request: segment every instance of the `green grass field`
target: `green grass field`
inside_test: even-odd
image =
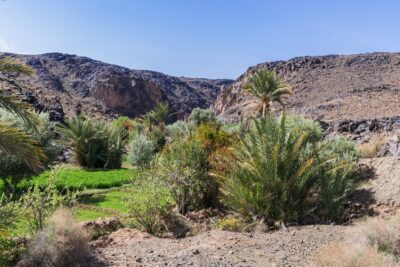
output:
[[[88,170],[78,167],[77,167],[67,165],[60,168],[56,180],[56,185],[58,189],[82,190],[85,189],[100,189],[118,187],[129,183],[138,176],[138,172],[134,169],[101,170]],[[19,190],[23,191],[36,184],[45,185],[51,171],[46,171],[41,174],[29,180],[21,182],[18,186]],[[2,189],[2,184],[0,188]]]

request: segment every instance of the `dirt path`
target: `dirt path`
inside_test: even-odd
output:
[[[316,226],[291,227],[286,230],[268,233],[255,233],[249,234],[215,230],[206,232],[195,236],[182,239],[175,239],[159,238],[137,231],[129,229],[121,229],[111,234],[108,239],[103,241],[107,245],[96,247],[96,253],[98,258],[105,262],[107,266],[294,266],[308,266],[311,254],[321,245],[333,240],[341,239],[345,226],[320,225]]]

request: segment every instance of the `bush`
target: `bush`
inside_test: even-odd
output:
[[[0,120],[7,122],[12,122],[20,129],[30,134],[37,143],[39,147],[43,150],[46,157],[42,161],[42,167],[45,168],[54,163],[63,150],[63,146],[55,142],[55,124],[49,121],[48,115],[43,113],[38,116],[41,124],[37,126],[37,131],[32,129],[20,118],[16,115],[0,109]],[[15,155],[2,155],[0,158],[0,175],[6,193],[9,195],[16,193],[18,183],[23,180],[31,177],[36,173],[27,164],[24,158],[20,158]]]
[[[72,119],[67,122],[66,126],[60,127],[60,131],[68,141],[75,155],[77,161],[81,166],[91,168],[98,168],[113,169],[120,168],[122,163],[122,158],[127,138],[126,131],[104,122],[96,122],[90,119],[85,119],[79,116]]]
[[[193,125],[198,126],[203,123],[214,124],[220,124],[220,123],[214,113],[214,112],[209,109],[194,108],[191,113],[189,117],[189,122],[195,124]]]
[[[186,139],[173,144],[164,149],[157,161],[156,168],[159,173],[160,178],[166,183],[176,204],[179,213],[184,214],[192,210],[209,207],[214,202],[215,194],[215,186],[212,180],[207,173],[209,169],[207,154],[201,146],[199,142]]]
[[[192,123],[188,123],[183,121],[178,121],[174,123],[166,126],[166,132],[168,143],[171,143],[175,141],[181,140],[190,136],[195,127],[196,126]]]
[[[165,189],[165,185],[163,184],[151,175],[137,182],[134,187],[135,191],[129,201],[128,206],[133,219],[134,226],[137,226],[145,229],[148,233],[153,234],[166,230],[164,221],[173,204],[170,193]]]
[[[350,229],[344,236],[344,240],[340,242],[335,242],[328,244],[319,250],[313,258],[314,266],[342,267],[363,266],[371,267],[380,266],[398,266],[398,262],[400,258],[400,236],[399,232],[400,226],[400,220],[398,215],[388,220],[378,218],[370,219],[363,223]]]
[[[50,175],[46,185],[43,187],[39,186],[38,184],[33,187],[21,197],[20,201],[23,214],[24,217],[27,222],[32,233],[36,233],[38,230],[42,230],[45,224],[46,219],[57,209],[61,207],[68,207],[74,205],[76,202],[76,193],[72,193],[68,191],[63,194],[60,194],[56,187],[55,182],[58,170],[54,170]]]
[[[331,243],[322,247],[316,256],[314,257],[312,266],[317,267],[384,267],[395,267],[396,265],[394,261],[388,256],[379,254],[377,250],[372,247],[357,247],[359,246],[349,247],[341,243]]]
[[[287,124],[285,115],[276,119],[271,113],[263,118],[255,121],[250,131],[234,147],[234,156],[236,160],[227,161],[227,169],[231,170],[223,181],[223,189],[225,193],[225,203],[245,216],[260,219],[271,226],[278,222],[300,222],[313,210],[314,215],[322,216],[326,219],[337,219],[338,210],[346,196],[352,191],[355,178],[350,174],[355,164],[355,159],[344,155],[351,155],[349,148],[334,141],[320,141],[314,133],[319,131],[298,129],[295,125]],[[335,200],[332,204],[326,199]],[[341,151],[345,147],[348,153]]]
[[[19,257],[22,253],[24,249],[23,245],[16,242],[10,232],[15,229],[19,213],[18,212],[18,204],[10,201],[3,196],[0,199],[0,266],[11,266],[17,261]]]
[[[377,157],[378,154],[383,145],[387,142],[387,138],[381,135],[375,135],[377,136],[373,136],[367,143],[360,144],[356,146],[360,152],[362,158],[372,158]]]
[[[87,266],[91,259],[92,255],[89,245],[90,237],[74,220],[74,216],[69,212],[65,210],[57,210],[51,217],[45,228],[39,232],[32,242],[28,243],[27,252],[21,265],[25,267],[36,266],[58,266],[62,267],[77,266]]]
[[[130,145],[128,156],[128,161],[135,166],[142,167],[148,167],[155,155],[155,147],[152,141],[148,140],[143,134],[137,134],[133,137],[133,141]]]

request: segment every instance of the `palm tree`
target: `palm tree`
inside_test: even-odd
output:
[[[161,102],[157,104],[154,108],[152,112],[153,112],[154,118],[158,125],[161,130],[162,130],[165,128],[165,124],[170,116],[172,115],[170,112],[169,106],[168,102],[164,101],[166,102]]]
[[[8,123],[0,122],[0,154],[13,155],[23,158],[29,167],[36,171],[40,168],[41,162],[45,157],[43,150],[38,147],[37,142],[27,133],[19,129],[12,123]],[[36,130],[36,126],[39,122],[39,121],[35,114],[29,110],[29,105],[22,102],[14,96],[6,95],[0,88],[0,107],[19,116],[26,123],[33,129]],[[14,61],[9,58],[0,59],[0,72],[12,72],[18,74],[32,75],[33,70],[27,66]]]
[[[272,102],[275,101],[281,104],[283,108],[285,108],[284,99],[289,96],[293,93],[291,86],[284,82],[277,74],[275,70],[270,71],[265,69],[258,69],[242,86],[243,89],[251,93],[255,96],[261,100],[262,110],[262,114],[264,117],[267,111],[271,110],[272,106]]]

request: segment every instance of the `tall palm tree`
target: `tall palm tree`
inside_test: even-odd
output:
[[[24,159],[28,166],[34,170],[38,170],[41,166],[41,162],[45,157],[43,150],[38,147],[37,142],[27,133],[17,128],[14,124],[2,122],[0,120],[0,154],[14,155]],[[13,96],[7,95],[0,88],[0,107],[19,116],[26,123],[33,129],[36,130],[36,126],[39,122],[37,116],[29,110],[29,105],[20,101],[17,97]],[[0,61],[0,72],[10,72],[18,74],[33,75],[33,70],[29,67],[14,61],[9,58],[2,58]]]
[[[293,93],[291,86],[284,82],[277,74],[275,70],[259,69],[242,85],[243,89],[249,92],[261,100],[262,110],[262,115],[265,116],[266,112],[272,109],[272,103],[275,101],[281,104],[284,109],[285,107],[284,99],[289,96]]]

